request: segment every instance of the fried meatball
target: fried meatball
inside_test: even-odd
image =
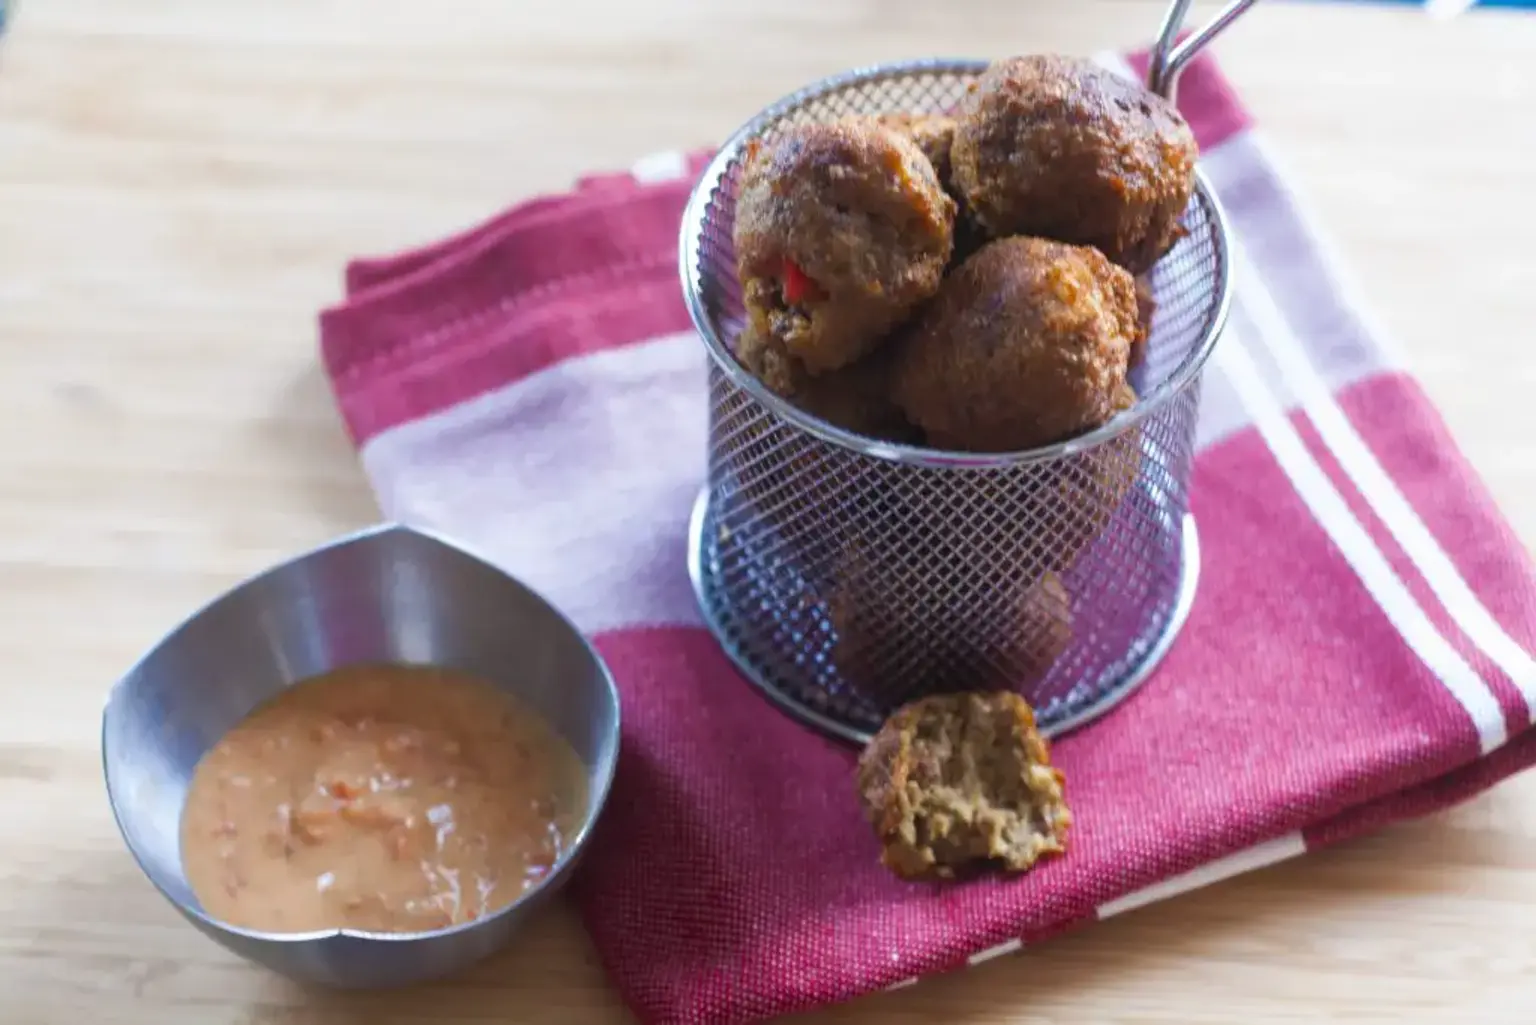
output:
[[[1141,337],[1132,347],[1129,359],[1129,367],[1134,368],[1144,362],[1146,354],[1146,341],[1150,338],[1153,319],[1157,306],[1154,289],[1149,274],[1144,273],[1135,277],[1135,291],[1139,323],[1141,328]]]
[[[952,251],[955,203],[944,191],[931,162],[907,136],[869,118],[846,118],[835,122],[798,125],[749,153],[735,209],[734,237],[740,279],[749,316],[813,374],[840,369],[876,348],[917,305],[935,294]]]
[[[955,118],[946,114],[920,113],[891,113],[878,116],[877,120],[886,127],[897,131],[907,136],[921,149],[934,168],[941,185],[948,189],[950,180],[951,168],[950,150],[956,126]]]
[[[832,517],[846,515],[853,501],[879,502],[879,496],[868,488],[850,488],[857,471],[850,468],[851,455],[808,436],[804,429],[776,416],[765,416],[757,401],[740,400],[716,404],[715,432],[732,439],[727,460],[739,494],[751,507],[752,520],[767,531],[783,531],[796,539],[789,555],[806,586],[823,593],[840,543],[833,533],[816,528]],[[782,343],[751,323],[736,338],[736,355],[745,368],[779,396],[817,419],[865,437],[900,444],[921,444],[922,434],[906,419],[889,394],[890,349],[882,349],[838,370],[811,376]]]
[[[1134,273],[1149,269],[1181,236],[1180,220],[1192,196],[1198,147],[1190,127],[1173,105],[1139,85],[1083,59],[1032,55],[993,63],[980,77],[975,88],[963,101],[951,150],[953,184],[990,236],[1034,235],[1097,248]]]
[[[954,248],[949,271],[957,268],[982,248],[990,240],[987,234],[967,209],[960,208],[957,212],[954,233]]]
[[[1143,462],[1140,426],[1130,428],[1095,447],[1075,455],[1066,461],[1048,466],[1045,481],[1031,497],[1024,518],[1035,525],[1033,539],[1041,565],[1058,572],[1068,571],[1106,530],[1138,480]],[[1117,393],[1113,408],[1114,415],[1131,410],[1138,399],[1133,388],[1126,382]]]
[[[966,259],[988,241],[987,234],[967,208],[960,193],[953,185],[950,152],[957,122],[953,116],[945,114],[925,114],[899,113],[880,116],[881,122],[906,134],[922,149],[934,166],[942,186],[957,203],[953,224],[953,251],[949,266],[953,268]]]
[[[890,392],[890,349],[881,349],[850,365],[813,376],[788,351],[784,343],[763,330],[761,326],[750,321],[737,339],[736,354],[744,366],[774,392],[820,420],[857,434],[886,441],[910,443],[920,442],[920,435],[895,403]]]
[[[835,569],[827,613],[835,634],[831,658],[845,684],[866,701],[889,710],[906,697],[915,681],[932,693],[1003,688],[1030,690],[1045,678],[1073,640],[1072,601],[1061,579],[1054,573],[1041,574],[1029,565],[1024,530],[1009,538],[1007,526],[945,522],[916,523],[899,511],[886,514],[908,520],[900,524],[907,539],[880,547],[856,546],[842,552]],[[908,586],[911,565],[963,566],[967,586],[940,586],[919,576]],[[1001,558],[998,549],[1027,552],[1023,560]]]
[[[1072,816],[1064,797],[1064,775],[1050,764],[1049,744],[1038,732],[1030,706],[1015,693],[964,693],[927,698],[900,709],[882,727],[860,756],[856,776],[862,808],[880,843],[882,863],[898,877],[914,880],[958,878],[993,868],[1015,873],[1031,869],[1042,857],[1064,853]]]
[[[1126,379],[1130,347],[1140,336],[1132,277],[1092,248],[1022,237],[990,242],[957,269],[897,342],[892,382],[895,398],[910,420],[924,430],[931,445],[961,450],[995,452],[1029,449],[1073,437],[1107,422]]]

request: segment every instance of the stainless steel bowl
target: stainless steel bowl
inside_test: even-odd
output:
[[[297,980],[344,988],[371,988],[415,983],[455,973],[502,947],[530,912],[568,880],[608,796],[617,761],[620,717],[617,690],[601,659],[571,623],[536,594],[499,569],[435,535],[404,526],[386,525],[339,539],[237,585],[170,632],[113,687],[104,712],[102,742],[105,781],[112,810],[127,846],[152,882],[194,926],[235,953]],[[588,807],[573,844],[545,879],[508,907],[479,921],[428,933],[382,934],[337,930],[300,934],[271,934],[239,928],[214,920],[202,910],[184,875],[179,846],[180,818],[191,774],[202,755],[257,705],[299,680],[346,665],[365,662],[426,664],[470,672],[510,692],[547,720],[574,748],[587,770]]]

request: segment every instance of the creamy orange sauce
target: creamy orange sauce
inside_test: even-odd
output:
[[[274,933],[346,928],[380,932],[421,932],[474,920],[506,905],[547,874],[578,827],[585,800],[585,776],[576,752],[535,714],[479,679],[443,670],[403,666],[351,667],[297,684],[248,716],[207,753],[196,768],[181,820],[181,851],[187,878],[207,914],[230,924]]]

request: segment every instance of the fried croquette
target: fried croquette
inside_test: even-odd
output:
[[[736,353],[744,367],[775,393],[815,417],[850,432],[885,441],[915,443],[922,439],[890,396],[890,350],[882,349],[857,362],[819,375],[812,375],[790,354],[783,342],[764,331],[760,325],[749,322],[738,337]]]
[[[1129,367],[1134,368],[1144,362],[1146,354],[1146,341],[1151,337],[1152,325],[1157,305],[1154,288],[1149,274],[1144,273],[1135,277],[1135,291],[1139,323],[1141,327],[1141,337],[1132,347],[1129,359]]]
[[[833,122],[796,125],[751,151],[736,202],[734,238],[748,316],[814,374],[840,369],[875,349],[912,310],[936,292],[952,251],[955,202],[946,194],[930,161],[910,138],[869,118],[847,118]]]
[[[982,452],[1023,450],[1057,442],[1098,427],[1112,416],[1127,374],[1130,347],[1140,338],[1133,278],[1092,248],[1018,236],[989,243],[947,277],[940,291],[896,343],[892,381],[895,401],[936,447]]]
[[[894,113],[880,116],[879,120],[886,125],[906,133],[925,153],[935,168],[942,186],[956,203],[953,232],[953,251],[949,266],[953,268],[966,259],[988,241],[987,234],[967,208],[959,191],[954,187],[950,153],[957,121],[952,115],[943,114]]]
[[[951,149],[953,183],[965,204],[992,238],[1026,234],[1099,248],[1112,261],[1136,273],[1149,269],[1181,236],[1180,220],[1192,196],[1198,147],[1192,131],[1174,106],[1134,81],[1126,80],[1086,59],[1043,55],[1008,59],[991,64],[962,103]]]
[[[884,126],[902,133],[912,140],[930,161],[942,186],[948,189],[951,171],[950,151],[957,122],[954,117],[948,114],[928,113],[887,113],[876,118]]]
[[[1049,483],[1040,487],[1028,504],[1032,507],[1024,517],[1034,525],[1033,538],[1041,564],[1057,572],[1066,572],[1102,536],[1138,480],[1143,458],[1141,427],[1133,426],[1092,448],[1050,466],[1045,470]],[[1128,382],[1117,391],[1112,411],[1114,416],[1133,409],[1138,397]]]
[[[913,562],[890,553],[846,553],[838,566],[828,612],[836,637],[831,657],[845,683],[868,701],[889,706],[901,696],[888,694],[890,678],[921,679],[933,692],[1029,687],[1042,681],[1073,640],[1071,598],[1058,574],[1046,573],[1030,583],[1000,568],[991,568],[982,553],[956,551],[969,545],[953,532],[947,538],[930,535],[917,541],[932,554],[943,548],[946,556],[964,560],[975,569],[976,585],[959,594],[948,588],[904,588],[889,567]]]
[[[1064,797],[1064,775],[1051,765],[1049,746],[1036,727],[1032,710],[1017,693],[963,693],[925,698],[902,708],[891,716],[861,754],[855,776],[863,810],[881,845],[881,862],[898,877],[912,880],[953,879],[993,868],[1013,873],[1029,870],[1044,857],[1064,853],[1072,816]]]

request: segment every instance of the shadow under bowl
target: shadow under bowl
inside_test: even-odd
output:
[[[531,911],[565,883],[585,848],[611,787],[619,748],[619,700],[613,680],[597,653],[573,625],[540,596],[492,564],[429,532],[391,523],[338,539],[249,579],[208,604],[164,637],[112,689],[103,715],[102,750],[107,795],[125,844],[153,883],[194,926],[236,954],[298,981],[349,989],[408,985],[454,974],[503,947]],[[200,758],[257,706],[306,678],[360,662],[427,665],[472,674],[507,692],[544,720],[574,748],[586,772],[587,805],[572,842],[548,875],[507,907],[474,922],[426,933],[385,934],[338,930],[298,934],[267,933],[230,926],[205,914],[184,875],[180,849],[180,821],[189,783]]]

